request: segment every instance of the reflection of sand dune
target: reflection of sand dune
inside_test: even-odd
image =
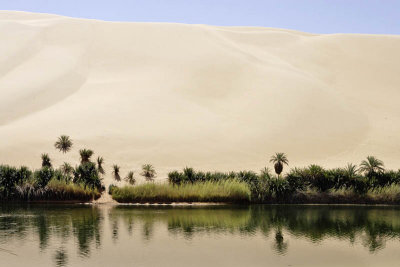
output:
[[[122,172],[137,168],[144,162],[154,163],[162,177],[169,170],[188,165],[196,167],[225,170],[252,169],[257,170],[265,165],[270,154],[277,151],[286,151],[293,166],[314,162],[329,166],[359,161],[368,154],[373,154],[385,161],[390,168],[398,167],[398,153],[400,149],[400,109],[398,103],[400,96],[400,40],[400,36],[354,35],[318,35],[280,29],[149,23],[119,23],[74,19],[51,15],[3,11],[0,16],[0,162],[40,166],[40,153],[49,152],[56,165],[66,160],[78,162],[77,149],[87,146],[104,156],[109,167],[114,163],[121,164]],[[58,154],[51,145],[59,134],[69,134],[75,141],[74,151],[66,155]]]

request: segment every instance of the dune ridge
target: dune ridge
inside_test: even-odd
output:
[[[0,148],[0,163],[40,167],[40,153],[49,153],[56,167],[64,161],[78,163],[78,150],[87,146],[106,159],[107,175],[111,176],[111,164],[119,163],[123,175],[130,170],[138,170],[143,163],[152,163],[159,172],[159,178],[165,178],[168,171],[186,166],[210,170],[258,170],[268,164],[269,157],[275,152],[286,152],[292,167],[316,163],[329,167],[343,165],[348,162],[358,163],[368,155],[374,155],[383,160],[388,168],[399,168],[400,133],[400,36],[390,35],[334,34],[325,35],[304,33],[290,30],[255,27],[229,27],[167,23],[125,23],[71,18],[54,15],[0,10]],[[75,142],[73,150],[65,155],[56,151],[52,145],[60,134],[70,135]]]

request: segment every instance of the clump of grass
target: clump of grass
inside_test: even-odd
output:
[[[400,201],[400,185],[396,184],[391,184],[393,185],[383,187],[379,187],[373,188],[369,190],[368,191],[366,195],[367,197],[375,202],[380,203],[399,203]]]
[[[208,181],[203,183],[185,184],[180,185],[148,183],[135,186],[126,186],[119,188],[113,188],[112,193],[113,199],[119,202],[128,203],[144,203],[149,202],[153,203],[184,202],[249,202],[251,193],[249,187],[246,183],[235,180],[214,181]]]
[[[29,201],[36,201],[40,200],[51,201],[73,201],[77,200],[82,201],[87,201],[99,198],[101,195],[97,189],[85,188],[83,185],[71,183],[54,179],[52,179],[44,188],[36,187],[34,183],[28,182],[22,185],[17,186],[16,190],[18,199]]]

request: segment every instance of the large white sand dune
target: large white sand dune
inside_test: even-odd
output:
[[[0,163],[40,167],[40,153],[48,152],[57,166],[64,161],[78,163],[78,149],[88,147],[106,159],[108,175],[114,162],[121,165],[122,175],[129,170],[138,170],[143,163],[153,163],[163,179],[168,171],[190,165],[199,169],[222,170],[260,169],[268,164],[269,157],[275,152],[286,152],[293,167],[316,163],[329,167],[343,165],[348,162],[358,163],[368,155],[374,155],[383,160],[389,168],[400,168],[400,36],[344,34],[319,35],[287,30],[256,27],[223,27],[161,23],[122,23],[68,18],[55,15],[2,11],[0,15]],[[52,146],[60,134],[70,135],[75,142],[73,150],[65,155],[57,151]]]

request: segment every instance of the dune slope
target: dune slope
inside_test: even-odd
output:
[[[185,166],[192,166],[199,169],[224,170],[252,169],[256,171],[268,164],[269,156],[275,152],[286,152],[293,167],[316,162],[327,167],[343,165],[348,162],[357,163],[367,155],[374,155],[385,161],[387,168],[400,168],[400,36],[341,34],[321,35],[278,29],[254,27],[227,27],[158,23],[124,23],[77,19],[53,15],[6,11],[0,11],[0,163],[40,167],[40,153],[49,152],[56,166],[67,160],[74,164],[78,162],[78,150],[87,146],[106,159],[107,175],[111,175],[111,164],[120,164],[123,176],[128,170],[138,170],[143,163],[153,163],[162,179],[168,171]],[[70,135],[74,141],[74,149],[66,155],[56,151],[52,145],[60,134]]]

